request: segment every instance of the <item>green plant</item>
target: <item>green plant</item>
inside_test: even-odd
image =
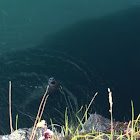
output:
[[[134,109],[133,102],[131,100],[132,112],[132,119],[131,123],[132,121],[131,126],[131,140],[133,140],[134,132],[135,131],[134,124]]]
[[[17,126],[18,128],[17,122],[18,124],[18,113],[16,116],[16,130],[18,129]]]
[[[67,109],[66,107],[65,114],[65,136],[68,136],[68,118],[67,113]]]
[[[18,133],[17,135],[17,128],[18,130],[17,126],[18,120],[18,113],[16,116],[16,140],[17,138]]]
[[[121,140],[126,140],[124,139],[131,140],[135,140],[140,139],[140,113],[138,116],[135,121],[134,116],[134,106],[132,101],[131,100],[132,114],[132,118],[129,122],[127,126],[126,133],[124,134],[123,130],[118,134],[114,131],[113,126],[113,108],[112,93],[108,87],[109,96],[109,98],[110,110],[109,110],[111,117],[111,129],[110,133],[96,132],[93,128],[92,132],[88,133],[85,133],[86,129],[85,131],[84,124],[87,122],[88,118],[88,112],[91,105],[98,93],[95,94],[90,102],[88,106],[86,104],[85,109],[85,110],[82,116],[84,117],[82,117],[78,115],[82,113],[83,105],[80,109],[74,116],[73,112],[73,108],[72,110],[72,114],[71,112],[69,113],[70,109],[66,107],[65,114],[65,122],[64,126],[61,126],[57,124],[53,124],[52,119],[50,119],[51,125],[52,130],[56,133],[54,134],[59,134],[55,127],[56,126],[60,127],[62,132],[64,132],[62,136],[57,135],[53,136],[50,140],[61,140],[63,137],[63,140],[80,140],[82,139],[83,140],[83,138],[87,140],[92,138],[94,140],[98,139],[99,140],[107,140],[105,139],[114,140],[112,139]],[[49,86],[47,86],[47,88],[44,94],[39,107],[35,122],[34,121],[34,126],[32,130],[32,133],[30,137],[30,140],[34,140],[35,135],[37,127],[37,123],[40,122],[45,106],[47,99],[49,96],[47,94]],[[9,110],[10,126],[11,134],[14,130],[12,126],[12,122],[11,105],[11,82],[9,82]],[[18,126],[18,115],[16,115],[16,126],[15,124],[16,130],[16,140],[18,136],[18,130],[17,132]],[[73,119],[74,121],[70,121],[68,115],[69,114],[71,119],[72,115],[73,115]],[[82,134],[80,134],[79,129],[79,128],[82,129]],[[75,124],[75,117],[76,119],[77,120]],[[68,106],[68,101],[67,104]]]
[[[90,107],[98,93],[96,92],[90,102],[81,120],[81,123],[87,115],[87,113]],[[75,135],[76,133],[76,131],[77,133],[79,126],[80,128],[80,122],[75,131]]]
[[[140,130],[139,126],[140,118],[140,113],[138,116],[136,120],[134,120],[134,108],[133,103],[131,100],[132,114],[132,119],[129,123],[127,127],[126,134],[121,134],[123,133],[122,130],[120,134],[118,134],[114,133],[113,126],[113,122],[112,107],[113,103],[112,98],[112,93],[109,88],[108,90],[109,94],[109,99],[110,109],[109,111],[111,115],[111,130],[110,134],[107,134],[105,133],[92,131],[92,133],[85,134],[79,135],[78,132],[76,136],[76,133],[71,140],[76,140],[74,139],[80,138],[78,139],[83,138],[88,139],[88,137],[92,138],[94,140],[96,139],[101,140],[106,140],[106,138],[110,139],[111,140],[115,139],[118,140],[126,140],[124,139],[131,140],[137,140],[139,138],[140,140]],[[84,128],[84,126],[82,122],[83,118],[81,121],[77,115],[78,122],[79,120],[80,125],[82,128],[83,132],[85,131]],[[89,108],[87,108],[84,115],[85,117],[87,113],[87,109]],[[79,125],[78,126],[76,130],[77,131],[78,131]],[[86,119],[85,120],[86,122]]]

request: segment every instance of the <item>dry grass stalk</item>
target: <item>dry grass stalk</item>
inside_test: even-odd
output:
[[[41,118],[42,117],[45,106],[47,99],[49,96],[50,95],[47,95],[44,102],[42,109],[42,110],[39,117],[38,122],[40,122]]]
[[[91,105],[98,93],[97,91],[91,100],[83,116],[81,120],[81,123],[83,121]],[[80,122],[76,129],[75,133],[75,135],[77,131],[80,126]]]
[[[48,90],[49,86],[50,85],[48,85],[43,97],[40,104],[36,118],[35,122],[34,123],[34,124],[30,138],[30,140],[34,140],[35,135],[37,127],[36,126],[37,124],[41,119],[44,109],[47,99],[49,96],[50,95],[47,95]],[[43,103],[43,108],[42,106]],[[42,109],[42,111],[40,110]],[[41,111],[41,114],[40,112]]]
[[[114,134],[113,127],[113,107],[112,109],[113,104],[112,97],[112,93],[109,87],[108,89],[109,94],[109,98],[110,110],[109,111],[111,115],[111,140],[113,140],[113,132]]]
[[[11,111],[12,113],[11,108],[11,81],[9,81],[9,113],[10,125],[10,129],[11,133],[14,131],[12,125],[12,115]]]
[[[49,95],[46,96],[42,109],[40,116],[38,117],[38,122],[40,122],[44,109],[48,97]],[[33,132],[33,137],[32,140],[34,139],[34,138],[37,128],[35,124],[35,127]],[[36,124],[37,124],[37,123]]]

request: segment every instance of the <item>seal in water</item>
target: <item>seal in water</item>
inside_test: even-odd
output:
[[[48,94],[51,94],[57,91],[59,91],[59,86],[54,77],[50,77],[52,78],[49,78],[48,83],[49,87],[48,92]]]

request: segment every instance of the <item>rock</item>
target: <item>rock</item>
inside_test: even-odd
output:
[[[90,114],[90,116],[84,126],[84,128],[86,132],[90,132],[94,130],[94,131],[98,132],[101,131],[99,132],[104,132],[109,129],[110,129],[110,120],[104,117],[103,117],[100,115],[96,113],[92,114]]]
[[[16,130],[12,133],[8,135],[6,135],[0,136],[0,140],[29,140],[30,134],[31,136],[32,128],[22,128],[24,129],[20,129]]]
[[[82,135],[86,133],[86,134],[88,133],[95,132],[94,136],[98,135],[97,132],[103,132],[105,134],[110,134],[111,130],[111,121],[108,119],[96,113],[92,114],[90,114],[90,116],[84,125],[84,133],[82,129],[79,133],[79,134],[83,134]],[[63,136],[65,135],[61,132],[62,133],[53,133],[53,135],[50,135],[52,131],[48,129],[45,129],[44,131],[44,127],[40,128],[37,128],[36,134],[34,140],[40,140],[38,139],[45,140],[45,133],[48,134],[49,132],[49,137],[46,137],[47,140],[68,140],[72,138],[71,136]],[[24,129],[19,129],[13,132],[12,134],[0,136],[0,140],[29,140],[30,134],[31,136],[32,128],[22,128]],[[116,135],[116,136],[112,137],[115,139],[119,137],[119,135],[124,134],[131,128],[131,124],[130,124],[127,122],[124,123],[122,122],[117,121],[116,123],[114,120],[113,125],[113,130]],[[105,140],[106,140],[110,139],[105,135],[102,135],[101,138]],[[139,124],[135,127],[136,131],[140,129],[140,125]],[[140,137],[140,133],[137,133],[136,138],[139,139]],[[126,139],[127,137],[128,136],[124,137],[122,137]],[[130,133],[131,135],[131,130]],[[129,126],[129,128],[127,127]],[[47,131],[48,130],[50,131]]]

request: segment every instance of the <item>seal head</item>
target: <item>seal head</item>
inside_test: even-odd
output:
[[[59,88],[58,84],[55,79],[56,78],[52,77],[50,79],[49,77],[48,84],[49,86],[48,93],[51,94],[59,90]]]

